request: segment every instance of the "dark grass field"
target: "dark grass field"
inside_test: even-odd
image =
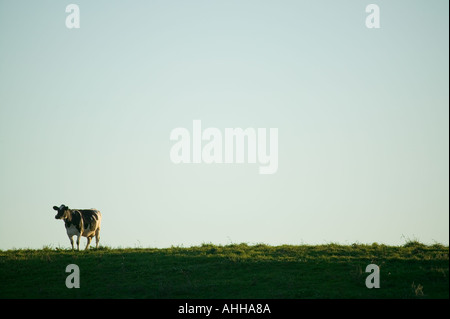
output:
[[[184,248],[178,247],[163,249],[142,248],[114,249],[105,247],[86,251],[74,251],[61,249],[21,250],[0,251],[0,298],[209,298],[253,298],[283,299],[340,298],[449,298],[449,247],[438,244],[429,246],[416,242],[409,242],[403,246],[369,245],[355,244],[346,246],[334,244],[311,246],[277,246],[237,244],[222,246],[207,244],[197,247]],[[380,268],[380,288],[368,289],[365,284],[366,276],[365,269],[368,264],[377,264]],[[80,269],[80,288],[67,289],[65,283],[68,274],[65,270],[68,264],[77,264]]]

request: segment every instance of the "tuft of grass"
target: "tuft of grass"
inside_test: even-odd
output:
[[[410,247],[417,248],[425,248],[426,246],[425,244],[418,242],[420,241],[414,240],[410,240],[406,242],[403,246],[403,247],[408,248],[412,248]]]
[[[423,296],[424,296],[423,287],[421,284],[417,284],[417,285],[413,282],[411,286],[411,288],[413,292],[413,293],[416,297]]]

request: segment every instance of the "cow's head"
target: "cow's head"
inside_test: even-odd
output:
[[[67,218],[67,214],[69,214],[69,207],[62,204],[60,207],[54,206],[53,205],[53,209],[57,211],[57,214],[55,215],[55,219],[63,219]]]

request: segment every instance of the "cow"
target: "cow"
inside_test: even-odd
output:
[[[102,215],[101,215],[100,211],[93,209],[69,209],[69,207],[63,204],[59,207],[53,205],[53,209],[57,211],[54,219],[60,219],[64,221],[66,230],[71,243],[72,249],[74,249],[73,236],[77,236],[77,251],[79,247],[81,236],[87,237],[87,244],[85,249],[88,249],[92,239],[95,235],[96,239],[96,248],[98,248],[100,237],[100,231]]]

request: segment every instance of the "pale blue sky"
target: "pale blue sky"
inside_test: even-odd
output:
[[[104,214],[101,244],[115,247],[193,245],[209,242],[219,244],[237,242],[277,244],[368,243],[404,244],[406,238],[449,244],[449,84],[448,1],[292,1],[208,0],[170,1],[0,1],[0,249],[52,246],[70,247],[62,222],[54,219],[53,205],[65,204],[74,208],[97,208]],[[173,164],[170,160],[170,131],[178,126],[192,129],[192,120],[200,119],[205,127],[276,127],[279,131],[279,168],[275,175],[258,175],[258,164]],[[381,29],[365,28],[365,5],[376,2],[381,8]],[[81,13],[81,29],[65,28],[65,5],[78,3]]]

